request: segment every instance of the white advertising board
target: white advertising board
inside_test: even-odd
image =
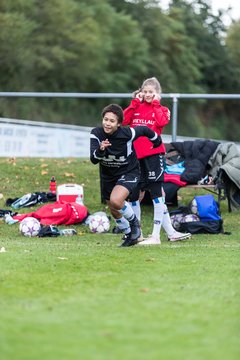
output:
[[[6,119],[0,119],[0,157],[89,157],[90,135],[91,128],[87,127],[66,125],[64,124],[53,124],[38,122],[20,120]]]

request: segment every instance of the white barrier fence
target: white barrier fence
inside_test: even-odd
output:
[[[77,98],[112,98],[127,98],[131,99],[133,94],[129,93],[70,93],[54,92],[56,93],[48,92],[0,92],[0,97],[15,98]],[[207,99],[209,100],[220,99],[224,100],[235,99],[235,100],[240,99],[240,94],[195,94],[173,93],[162,93],[161,97],[163,98],[172,99],[172,141],[177,141],[178,109],[178,103],[180,99]]]
[[[63,124],[56,124],[23,120],[0,118],[0,157],[52,157],[59,158],[70,157],[89,158],[90,151],[90,135],[91,127],[87,127]],[[172,142],[172,135],[162,135],[163,142],[166,143]],[[196,138],[178,136],[177,141],[195,140]],[[240,152],[240,144],[236,143],[236,144]],[[225,141],[218,140],[221,142],[227,142]]]
[[[36,122],[30,121],[0,118],[0,157],[89,157],[90,128],[88,127],[60,124],[52,124],[41,122]]]

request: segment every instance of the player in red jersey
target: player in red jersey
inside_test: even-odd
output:
[[[145,137],[139,137],[134,143],[135,150],[140,163],[141,172],[141,176],[139,184],[141,191],[140,200],[144,195],[145,190],[149,191],[153,202],[154,210],[154,222],[152,234],[146,239],[139,244],[144,245],[149,245],[160,244],[160,232],[162,224],[167,233],[169,241],[175,241],[188,238],[192,235],[178,232],[173,228],[171,222],[167,207],[164,200],[164,193],[162,187],[162,183],[164,180],[164,159],[165,147],[163,143],[159,146],[153,149],[151,142]],[[124,118],[123,125],[128,125],[135,129],[139,126],[145,126],[155,131],[158,135],[162,134],[163,128],[170,122],[170,112],[168,108],[161,105],[161,87],[159,81],[154,77],[145,80],[140,89],[134,93],[134,98],[129,105],[124,111]],[[131,201],[132,208],[139,220],[141,216],[140,201]]]

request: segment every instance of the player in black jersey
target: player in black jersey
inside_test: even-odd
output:
[[[102,110],[102,127],[97,127],[92,130],[90,136],[90,159],[93,164],[100,163],[101,169],[102,193],[103,197],[106,201],[118,227],[125,233],[125,239],[121,246],[131,246],[136,244],[141,234],[140,225],[130,205],[126,200],[129,196],[136,188],[138,184],[140,176],[140,170],[139,165],[133,145],[133,141],[142,136],[148,137],[152,142],[154,147],[159,146],[162,142],[161,137],[156,134],[153,130],[145,126],[139,126],[135,128],[121,127],[123,119],[123,112],[121,107],[116,104],[110,104]]]

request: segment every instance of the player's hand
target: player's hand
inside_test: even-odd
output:
[[[154,140],[153,144],[152,149],[157,147],[161,145],[162,143],[162,139],[160,135],[159,135],[156,140]]]
[[[142,92],[140,90],[136,95],[135,97],[139,99],[141,102],[144,101],[144,96]]]
[[[108,147],[112,145],[109,141],[108,139],[104,140],[100,143],[100,150],[103,151]]]
[[[153,99],[151,100],[156,100],[160,101],[160,94],[156,93],[153,94]]]

